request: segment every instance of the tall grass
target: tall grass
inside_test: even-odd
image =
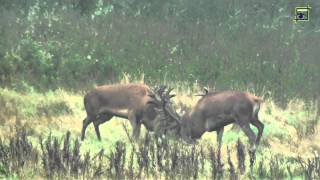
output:
[[[286,109],[281,108],[275,104],[271,98],[265,100],[260,111],[259,116],[265,125],[265,130],[259,147],[254,157],[246,149],[247,139],[242,132],[236,133],[227,129],[223,138],[223,147],[220,153],[215,148],[216,142],[214,133],[206,133],[196,145],[187,145],[171,138],[156,137],[152,134],[147,134],[137,142],[133,141],[129,135],[131,126],[122,129],[121,124],[127,122],[116,118],[106,123],[101,127],[102,137],[102,142],[97,141],[93,129],[89,127],[86,140],[80,143],[77,139],[80,133],[82,121],[85,114],[83,107],[83,94],[74,94],[61,90],[52,91],[45,93],[34,92],[24,93],[6,89],[0,89],[0,106],[5,108],[0,108],[0,135],[1,139],[0,146],[0,174],[6,178],[10,177],[27,178],[32,177],[61,178],[65,175],[76,178],[94,178],[142,179],[152,177],[174,179],[195,179],[199,178],[230,179],[265,178],[281,179],[291,177],[318,178],[318,163],[319,159],[317,155],[320,151],[318,147],[318,117],[317,104],[309,104],[299,100],[293,100],[288,104]],[[187,109],[195,104],[199,98],[192,96],[202,90],[197,83],[190,87],[179,83],[175,84],[167,83],[179,88],[175,89],[177,96],[174,100],[175,106],[181,109]],[[136,82],[143,82],[143,77],[132,77],[126,74],[121,83]]]
[[[48,136],[43,139],[39,137],[38,147],[29,141],[24,130],[17,130],[17,132],[11,137],[0,141],[0,176],[3,177],[35,178],[33,177],[54,178],[99,178],[126,179],[146,179],[150,178],[181,179],[210,179],[211,176],[214,179],[245,179],[251,177],[278,179],[300,177],[305,177],[305,179],[316,179],[320,178],[319,169],[320,160],[318,155],[314,154],[313,158],[305,159],[299,158],[289,159],[284,156],[278,155],[273,155],[267,159],[262,159],[253,165],[253,171],[243,171],[250,160],[240,153],[237,153],[237,158],[242,160],[243,167],[236,167],[234,161],[231,157],[234,152],[231,147],[228,147],[228,155],[227,162],[223,160],[212,146],[205,147],[200,144],[196,145],[189,145],[172,139],[157,137],[147,133],[138,143],[131,143],[135,148],[126,149],[125,142],[120,141],[111,147],[111,154],[105,154],[102,148],[98,153],[94,154],[87,152],[80,152],[80,144],[78,139],[70,139],[70,132],[67,132],[63,137]],[[235,148],[242,149],[240,140]]]

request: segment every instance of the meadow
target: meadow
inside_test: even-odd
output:
[[[319,55],[320,11],[320,1],[309,1],[311,21],[294,23],[294,8],[308,5],[303,1],[273,0],[212,1],[208,0],[171,0],[161,1],[139,0],[23,0],[2,0],[0,4],[0,178],[9,179],[170,179],[320,179],[320,138],[319,134],[320,66]],[[261,143],[256,152],[256,159],[252,158],[248,152],[248,140],[242,131],[229,125],[225,130],[221,155],[217,151],[216,133],[205,133],[195,146],[186,144],[179,140],[157,137],[143,129],[140,139],[135,143],[130,139],[131,127],[127,120],[114,118],[100,126],[102,141],[98,141],[92,125],[88,127],[85,141],[79,140],[85,112],[83,106],[83,95],[97,85],[130,82],[142,82],[151,86],[163,84],[173,87],[177,96],[173,99],[178,111],[186,107],[193,107],[198,99],[194,94],[201,92],[204,86],[220,90],[230,90],[248,91],[264,99],[259,115],[265,127]]]
[[[251,165],[251,157],[247,151],[248,139],[241,130],[228,125],[223,138],[223,144],[220,158],[217,152],[216,132],[207,133],[194,145],[185,144],[182,140],[163,137],[157,137],[143,129],[140,139],[136,142],[131,139],[131,127],[128,120],[117,118],[112,119],[101,126],[102,142],[97,141],[93,126],[88,127],[85,140],[80,142],[80,134],[85,113],[83,106],[83,93],[72,93],[61,89],[44,93],[32,92],[23,93],[5,89],[0,89],[0,116],[0,177],[8,179],[57,178],[67,177],[71,179],[83,178],[122,179],[218,179],[288,179],[312,179],[320,177],[320,159],[318,155],[320,151],[317,104],[306,104],[300,100],[291,100],[285,109],[283,109],[274,104],[271,98],[265,97],[259,116],[265,126],[261,143],[257,150],[255,162]],[[194,94],[201,91],[201,87],[195,84],[191,88],[178,83],[175,91],[177,95],[174,99],[178,112],[181,104],[191,107],[197,102],[198,98]],[[127,76],[119,83],[126,83],[130,81]]]

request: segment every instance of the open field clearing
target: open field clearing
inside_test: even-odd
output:
[[[222,180],[275,179],[302,179],[311,180],[320,179],[320,50],[320,1],[256,0],[196,0],[58,0],[0,0],[0,179],[170,179],[209,179]]]
[[[25,94],[5,89],[0,90],[1,116],[0,136],[1,140],[1,171],[2,177],[20,178],[47,177],[58,177],[67,172],[69,178],[97,176],[96,177],[149,179],[156,176],[161,179],[173,177],[180,178],[194,178],[207,179],[213,177],[247,178],[251,177],[250,168],[250,158],[247,150],[248,140],[242,131],[229,125],[226,129],[223,138],[221,157],[216,157],[216,133],[205,133],[196,145],[188,145],[177,140],[162,139],[161,144],[143,128],[138,144],[130,141],[131,127],[127,119],[114,118],[102,125],[100,129],[102,138],[100,143],[97,138],[92,125],[88,127],[85,140],[81,143],[80,136],[82,121],[85,116],[82,95],[69,93],[62,90],[54,91],[42,94],[33,92]],[[267,99],[262,106],[259,115],[265,126],[261,142],[256,153],[256,159],[252,171],[253,176],[257,178],[280,178],[299,177],[312,178],[319,177],[318,156],[320,149],[318,117],[316,117],[316,105],[312,104],[308,106],[301,101],[291,101],[285,110],[275,105],[271,99]],[[193,106],[198,98],[189,93],[177,92],[177,96],[174,101],[178,109],[181,102],[189,106]],[[40,145],[39,137],[44,145]],[[13,155],[12,159],[4,159]],[[64,159],[67,155],[69,160]],[[79,168],[73,171],[72,168]],[[243,150],[244,155],[240,155]],[[223,166],[218,165],[223,162]],[[24,130],[25,134],[21,135]]]

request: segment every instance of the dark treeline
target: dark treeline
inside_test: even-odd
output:
[[[215,1],[207,0],[167,0],[161,1],[151,0],[60,0],[56,1],[44,0],[0,0],[0,86],[25,91],[31,87],[37,90],[55,89],[60,87],[73,90],[82,90],[95,84],[115,82],[121,78],[124,72],[134,76],[145,75],[145,81],[152,84],[166,81],[183,81],[191,84],[197,81],[201,85],[215,86],[216,89],[250,89],[261,95],[269,90],[274,99],[283,102],[296,97],[311,100],[319,97],[320,87],[320,53],[319,49],[320,39],[320,1],[310,1],[311,11],[311,22],[294,23],[294,7],[305,5],[302,1],[273,0],[269,1],[244,0],[240,1],[232,0],[227,2],[222,0]]]

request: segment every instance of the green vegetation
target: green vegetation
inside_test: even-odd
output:
[[[131,127],[127,120],[115,118],[101,126],[102,137],[102,143],[97,140],[93,127],[89,127],[84,142],[78,142],[82,125],[82,120],[85,115],[82,103],[82,95],[69,93],[62,90],[57,90],[45,93],[32,92],[27,94],[7,89],[0,89],[0,104],[1,108],[0,145],[0,153],[4,153],[17,146],[26,150],[10,155],[15,157],[10,161],[13,165],[6,164],[8,156],[0,156],[0,173],[2,177],[19,178],[48,177],[58,177],[66,173],[71,178],[82,177],[86,178],[93,177],[105,177],[114,178],[118,176],[149,178],[153,176],[170,177],[174,174],[182,178],[194,176],[201,178],[215,176],[227,178],[236,177],[243,179],[250,178],[250,158],[245,149],[248,143],[247,138],[242,131],[233,131],[227,128],[223,138],[222,159],[216,157],[215,147],[217,146],[215,133],[206,133],[199,142],[194,151],[194,146],[185,144],[178,141],[163,139],[168,145],[163,151],[167,153],[163,163],[168,163],[172,165],[175,156],[186,159],[178,163],[190,164],[193,166],[179,167],[171,172],[165,169],[161,169],[157,163],[158,159],[152,159],[152,153],[157,153],[157,149],[150,148],[156,145],[157,140],[148,135],[136,143],[132,143],[127,136],[131,133]],[[256,160],[252,170],[255,177],[260,178],[308,177],[306,176],[318,177],[316,170],[317,156],[313,153],[320,153],[318,137],[318,131],[310,132],[306,134],[300,134],[300,128],[305,129],[309,122],[313,122],[313,118],[316,118],[316,106],[308,110],[304,110],[303,101],[289,103],[286,110],[279,108],[270,101],[265,101],[260,112],[260,118],[265,124],[265,129],[260,147],[258,148]],[[175,100],[176,105],[182,102],[191,106],[198,100],[181,92]],[[243,142],[244,154],[242,158],[237,156],[238,138]],[[69,139],[68,154],[69,160],[63,159],[66,147],[65,138]],[[201,152],[195,162],[191,162],[192,156],[192,151]],[[245,171],[240,170],[237,164],[239,162],[238,158],[243,159]],[[61,158],[61,164],[55,164],[50,158]],[[219,161],[225,164],[222,170],[223,174],[219,174]],[[111,158],[126,158],[123,164]],[[195,173],[196,168],[200,168],[198,174],[187,174],[183,172]],[[319,129],[318,123],[313,124],[313,129]],[[15,141],[24,141],[12,147]],[[25,135],[21,137],[21,130],[25,130]],[[45,149],[41,148],[40,142],[44,143]],[[118,165],[122,168],[121,172],[117,171]],[[142,157],[145,152],[149,153],[147,157]],[[152,138],[147,143],[145,138]],[[20,159],[25,156],[31,159]],[[293,114],[293,110],[301,113]],[[312,164],[306,163],[308,158]],[[128,129],[123,129],[123,123]],[[28,154],[16,155],[23,152]],[[75,161],[73,157],[80,159]],[[54,164],[44,164],[44,161],[48,163]],[[139,151],[133,154],[134,150]],[[39,142],[39,137],[43,138]],[[23,162],[28,162],[26,166]]]
[[[192,95],[199,92],[204,85],[218,90],[233,89],[251,92],[263,97],[264,101],[259,115],[265,126],[261,144],[258,149],[255,165],[251,167],[254,177],[262,179],[271,179],[296,178],[315,179],[319,178],[319,169],[320,138],[319,131],[320,63],[319,58],[320,1],[308,2],[311,7],[311,22],[293,23],[293,7],[307,5],[285,0],[258,1],[246,0],[239,1],[183,0],[152,1],[146,0],[62,0],[58,1],[42,0],[1,0],[0,5],[0,178],[13,179],[27,179],[60,178],[64,175],[71,179],[98,177],[119,178],[125,177],[146,178],[156,176],[160,179],[166,178],[205,177],[220,177],[234,179],[248,179],[250,175],[250,157],[246,150],[247,140],[242,131],[234,131],[227,128],[223,138],[222,157],[218,157],[215,151],[216,141],[216,133],[205,133],[196,147],[166,139],[167,146],[154,148],[157,142],[152,135],[147,135],[136,143],[131,143],[122,125],[128,125],[129,132],[131,127],[127,121],[115,118],[101,126],[102,143],[97,140],[93,127],[89,126],[84,142],[78,142],[85,112],[83,106],[83,94],[96,85],[137,81],[150,85],[165,84],[175,88],[177,96],[174,100],[177,107],[183,104],[187,107],[192,107],[199,100]],[[159,159],[150,156],[158,150],[163,151],[163,163],[169,163],[162,168],[158,163]],[[172,167],[176,157],[178,166]],[[53,164],[53,159],[60,162]],[[196,152],[198,158],[191,152]]]
[[[284,0],[274,0],[270,2],[245,0],[240,2],[211,1],[203,0],[196,2],[192,0],[184,0],[180,1],[172,0],[158,2],[143,0],[121,0],[113,1],[95,0],[91,1],[83,0],[70,1],[66,0],[55,2],[47,0],[27,0],[23,3],[15,1],[3,1],[0,6],[0,85],[22,91],[32,88],[43,91],[60,88],[76,90],[77,91],[92,87],[92,85],[116,82],[121,79],[124,72],[139,78],[144,73],[146,83],[156,84],[165,81],[181,81],[191,85],[196,81],[201,85],[213,86],[218,89],[248,89],[262,95],[266,92],[270,92],[276,102],[281,102],[284,106],[292,98],[301,98],[312,100],[318,97],[320,84],[318,79],[320,70],[318,45],[320,41],[319,34],[319,1],[308,2],[312,8],[311,15],[312,21],[308,23],[293,23],[293,7],[305,5]]]

